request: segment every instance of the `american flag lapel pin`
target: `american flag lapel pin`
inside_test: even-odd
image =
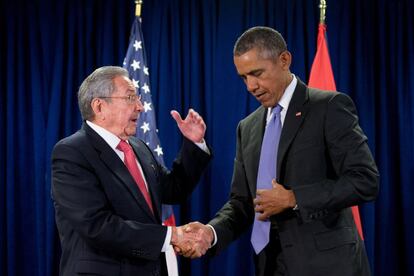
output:
[[[300,112],[298,112],[294,115],[297,117],[301,116],[302,113]]]

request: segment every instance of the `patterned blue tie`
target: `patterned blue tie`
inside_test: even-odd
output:
[[[257,189],[272,189],[272,179],[276,179],[277,171],[277,155],[280,136],[282,128],[280,114],[282,108],[279,104],[272,111],[272,116],[266,127],[261,149],[258,173],[257,182]],[[251,242],[256,253],[258,255],[269,242],[270,226],[270,220],[262,221],[258,220],[259,213],[256,213],[252,233]]]

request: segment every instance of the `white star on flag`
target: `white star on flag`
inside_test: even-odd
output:
[[[157,145],[157,146],[154,150],[157,154],[158,156],[163,155],[163,152],[161,147],[159,146],[161,145]]]
[[[134,79],[132,79],[133,84],[136,89],[139,89],[139,80],[137,81]]]
[[[133,46],[135,49],[135,51],[138,51],[138,49],[142,49],[142,41],[139,41],[135,40]]]
[[[139,128],[143,129],[144,134],[148,131],[150,131],[149,123],[145,122],[144,122],[142,126]]]
[[[148,112],[146,111],[152,110],[151,105],[151,103],[150,102],[146,102],[145,100],[144,105],[144,112]]]
[[[144,66],[143,70],[144,74],[149,76],[149,71],[148,67],[146,67]]]
[[[132,66],[135,72],[137,69],[140,69],[140,62],[135,60],[134,58],[132,65],[131,63],[131,68]]]
[[[144,91],[144,93],[146,93],[150,92],[149,86],[145,83],[143,87],[141,89],[145,90]]]

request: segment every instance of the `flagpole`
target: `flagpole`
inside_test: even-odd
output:
[[[141,7],[143,3],[143,1],[141,0],[135,0],[135,6],[136,4],[135,11],[135,15],[136,17],[140,17],[141,15]]]
[[[327,7],[326,0],[320,0],[319,9],[320,7],[320,24],[325,24],[326,10]]]

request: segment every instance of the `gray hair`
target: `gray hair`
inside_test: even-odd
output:
[[[94,98],[105,97],[111,96],[114,91],[113,79],[118,76],[123,76],[128,77],[128,71],[122,67],[112,66],[105,66],[97,69],[86,78],[82,83],[79,89],[78,94],[78,103],[81,114],[83,120],[90,120],[94,118],[94,113],[91,106],[91,103]]]
[[[244,32],[237,40],[234,47],[233,52],[233,56],[240,56],[254,48],[258,50],[260,57],[267,59],[277,58],[282,52],[287,50],[287,46],[285,41],[282,35],[277,31],[271,28],[262,26],[256,26],[258,27],[253,27]]]

